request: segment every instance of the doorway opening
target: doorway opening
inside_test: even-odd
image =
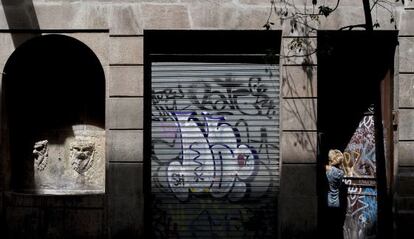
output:
[[[7,62],[4,69],[3,84],[4,109],[3,114],[4,133],[9,136],[8,141],[7,157],[11,166],[11,180],[10,191],[37,194],[67,194],[104,193],[105,171],[105,79],[102,67],[98,59],[91,49],[81,42],[71,37],[52,34],[34,38],[26,42],[16,49]]]
[[[318,119],[317,123],[319,139],[318,146],[318,162],[319,230],[325,238],[341,238],[346,235],[355,235],[362,234],[368,237],[377,235],[377,229],[385,228],[391,218],[391,205],[390,201],[393,183],[393,136],[392,121],[394,56],[398,35],[396,31],[367,32],[357,31],[348,32],[334,31],[318,31]],[[327,160],[330,151],[335,149],[340,151],[341,162],[335,165]],[[332,168],[338,168],[343,174],[335,186],[332,182],[332,177],[328,180]],[[339,193],[336,205],[332,204],[332,192]]]

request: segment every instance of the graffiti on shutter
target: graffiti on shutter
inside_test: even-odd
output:
[[[374,115],[364,116],[346,148],[344,152],[345,166],[348,170],[347,176],[344,177],[344,182],[347,187],[347,208],[344,226],[344,238],[348,239],[357,238],[375,237],[376,233],[377,211],[376,167],[375,146],[375,142]]]
[[[152,155],[151,160],[152,190],[152,217],[153,233],[155,238],[259,238],[274,237],[277,225],[277,195],[279,190],[280,156],[279,142],[280,96],[279,67],[275,65],[236,63],[209,63],[159,62],[152,64],[151,80],[152,96]]]

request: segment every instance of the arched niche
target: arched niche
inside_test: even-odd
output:
[[[11,187],[12,191],[46,194],[104,193],[105,177],[105,79],[103,69],[98,59],[91,49],[81,42],[71,37],[60,35],[44,35],[30,40],[18,47],[10,57],[5,65],[3,79],[3,88],[5,103],[5,112],[9,137],[9,159],[11,163]]]

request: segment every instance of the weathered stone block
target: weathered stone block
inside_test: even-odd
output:
[[[51,3],[39,2],[34,4],[34,11],[28,11],[29,17],[35,22],[31,23],[36,27],[37,26],[42,29],[108,29],[108,12],[107,5],[101,4],[88,4],[81,2],[77,2]]]
[[[110,11],[109,22],[110,26],[110,34],[115,35],[127,35],[142,34],[143,30],[141,17],[142,17],[140,5],[136,4],[124,4],[120,5],[112,5]]]
[[[109,96],[143,96],[143,66],[111,66],[110,69],[109,92]]]
[[[38,28],[38,23],[37,19],[36,14],[33,9],[33,7],[29,7],[29,5],[2,5],[0,8],[0,29],[34,29]]]
[[[2,0],[2,5],[4,6],[8,6],[19,5],[24,4],[30,1],[28,0],[4,0],[3,2]],[[43,1],[41,0],[31,0],[34,2],[39,1]]]
[[[282,168],[281,189],[280,196],[281,198],[288,197],[299,197],[308,196],[312,197],[316,196],[316,164],[293,164],[283,163]]]
[[[414,196],[406,196],[402,197],[397,197],[396,200],[396,204],[397,210],[413,210],[414,212]]]
[[[41,29],[109,29],[108,18],[108,9],[106,4],[87,4],[80,2],[76,2],[68,3],[66,2],[62,4],[40,3],[36,3],[34,6],[38,23]]]
[[[75,130],[71,135],[63,130],[51,131],[46,131],[39,135],[37,141],[33,147],[33,159],[34,188],[24,188],[37,193],[68,194],[89,192],[87,193],[102,193],[106,190],[104,189],[105,175],[105,133],[102,129],[99,131]],[[65,142],[61,144],[53,144],[48,142]],[[27,176],[30,180],[29,172]]]
[[[64,34],[74,38],[75,38],[83,43],[89,47],[97,57],[102,65],[104,66],[109,64],[108,56],[109,54],[108,50],[109,48],[109,34],[107,33],[75,33],[71,34]]]
[[[239,11],[237,16],[237,20],[233,28],[240,29],[254,29],[261,30],[265,28],[263,27],[267,20],[270,9],[270,6],[263,6],[261,7],[256,7],[238,8]],[[282,29],[282,22],[275,16],[271,18],[271,22],[275,25],[271,25],[272,29]]]
[[[353,25],[358,24],[365,23],[364,12],[363,13],[362,3],[361,6],[352,6],[342,7],[344,6],[339,7],[332,13],[326,18],[322,16],[319,17],[320,21],[321,19],[320,29],[338,29],[345,26]]]
[[[3,72],[5,64],[15,49],[15,47],[13,41],[12,34],[8,33],[0,33],[0,46],[1,44],[0,51],[0,64],[1,72]],[[3,75],[1,73],[0,77],[2,78]],[[1,18],[0,21],[1,23]]]
[[[143,163],[125,163],[109,162],[108,181],[108,193],[110,197],[120,197],[139,196],[139,197],[143,196]]]
[[[281,25],[282,25],[282,36],[285,37],[299,37],[303,38],[312,37],[316,37],[317,33],[318,32],[314,29],[319,29],[319,25],[320,25],[319,21],[315,20],[313,21],[309,21],[306,26],[302,24],[294,24],[294,21],[290,20],[281,20],[280,16],[275,16],[272,21],[277,22]]]
[[[317,196],[298,196],[296,197],[280,197],[280,201],[279,206],[280,211],[279,218],[280,222],[281,238],[296,238],[307,239],[316,238],[317,222],[317,217],[318,213],[317,206]]]
[[[400,46],[399,44],[400,53],[399,51],[400,56],[399,63],[399,71],[402,72],[410,72],[414,73],[414,38],[412,37],[400,37],[399,40]]]
[[[312,65],[317,64],[316,49],[316,38],[312,37],[302,37],[296,38],[282,38],[282,51],[283,57],[281,60],[281,64],[286,65]]]
[[[101,209],[65,209],[64,219],[65,235],[68,238],[103,238],[104,234],[104,211]]]
[[[66,209],[67,208],[104,208],[105,204],[105,195],[103,194],[96,194],[94,195],[77,195],[65,196],[65,201],[64,201]]]
[[[6,213],[6,223],[5,227],[6,229],[5,236],[7,238],[41,238],[41,211],[39,208],[21,207],[9,207],[5,209]]]
[[[396,233],[397,237],[395,238],[408,238],[410,237],[407,235],[411,235],[413,231],[414,225],[414,211],[410,210],[407,210],[403,211],[399,211],[397,215],[395,220],[396,226]]]
[[[110,64],[143,64],[143,37],[111,37],[110,40]]]
[[[40,207],[42,204],[42,197],[34,197],[33,195],[27,194],[15,193],[13,192],[9,191],[4,193],[4,204],[6,208],[6,205],[12,207]]]
[[[143,222],[144,218],[143,207],[143,171],[142,164],[134,163],[109,163],[108,182],[108,205],[109,209],[108,222],[110,229],[110,238],[141,238],[143,231]],[[150,207],[149,203],[146,207]]]
[[[400,31],[399,32],[400,35],[414,35],[414,26],[413,22],[414,16],[414,9],[412,10],[406,10],[401,13]],[[409,2],[408,0],[407,2]]]
[[[399,77],[399,107],[414,107],[414,74],[400,74]]]
[[[295,21],[290,15],[295,13],[298,14],[309,13],[314,12],[316,8],[313,7],[309,2],[305,4],[295,1],[295,8],[288,6],[286,9],[286,4],[275,1],[280,3],[280,9],[287,10],[289,16],[283,16],[283,14],[278,12],[277,14],[273,14],[273,22],[281,22],[278,24],[282,25],[283,32],[282,34],[283,36],[298,37],[316,37],[316,30],[319,29],[322,17],[314,19],[309,17],[301,19],[296,19],[299,21]],[[304,0],[300,0],[303,2]]]
[[[414,129],[413,125],[414,119],[414,109],[400,109],[399,112],[399,139],[402,140],[414,140]]]
[[[336,0],[325,0],[323,1],[317,1],[317,6],[324,5],[334,8],[338,1]],[[306,6],[304,5],[310,6],[312,5],[310,0],[295,0],[295,5],[299,6],[297,7]],[[356,4],[357,3],[353,0],[340,0],[340,7],[343,6],[355,6]],[[358,2],[357,4],[361,4],[363,4]],[[280,1],[276,1],[276,3],[278,2]],[[250,0],[252,1],[254,1],[255,0]],[[245,0],[248,1],[250,1],[249,0]],[[356,5],[358,6],[360,5]]]
[[[401,166],[399,167],[398,168],[398,176],[405,177],[414,177],[414,168],[411,167]]]
[[[197,5],[202,3],[206,3],[211,4],[209,3],[219,2],[215,0],[180,0],[181,3],[185,3]],[[231,0],[220,0],[220,2],[225,3],[231,3],[235,1]]]
[[[257,6],[247,5],[241,5],[233,3],[230,1],[204,1],[200,2],[194,2],[189,4],[192,26],[192,28],[204,28],[227,29],[264,29],[263,26],[266,23],[270,9],[270,3],[266,5],[262,5],[258,4]],[[281,23],[275,16],[270,19],[273,22],[272,29],[281,29]]]
[[[54,3],[58,2],[56,3],[63,2],[79,2],[80,0],[24,0],[27,2],[31,1],[35,3],[38,2],[47,2]],[[81,0],[83,2],[110,2],[114,0],[112,0]],[[117,0],[120,2],[129,1],[133,1],[131,0]]]
[[[204,1],[200,2],[194,2],[188,5],[191,17],[192,28],[204,28],[227,29],[234,29],[238,25],[239,19],[239,11],[236,5],[227,2],[217,1]]]
[[[317,74],[315,66],[284,66],[281,68],[282,84],[282,97],[317,97]]]
[[[414,142],[400,141],[398,144],[398,164],[402,166],[414,166]]]
[[[109,98],[109,90],[110,78],[110,73],[109,58],[108,60],[108,65],[104,65],[103,68],[105,79],[105,110],[107,110],[108,106],[107,108],[108,103],[107,101]],[[105,112],[106,114],[106,111]]]
[[[410,0],[406,0],[405,3],[405,5],[403,5],[407,8],[410,8],[410,9],[407,9],[407,11],[413,11],[413,9],[411,9],[412,8],[414,8],[414,1]]]
[[[137,161],[142,162],[143,158],[143,130],[110,130],[108,137],[108,153],[109,161]]]
[[[108,128],[113,129],[142,129],[143,125],[143,98],[109,98],[109,113],[107,116],[107,122]]]
[[[56,195],[50,196],[49,195],[46,197],[42,197],[42,205],[44,205],[48,208],[63,208],[65,205],[65,201],[69,199],[71,197],[67,197],[55,196]],[[31,196],[33,195],[29,195],[29,197]]]
[[[45,238],[65,238],[66,234],[64,229],[65,225],[65,219],[64,217],[66,210],[62,208],[51,208],[47,207],[49,208],[44,208],[42,211],[42,221],[43,225],[42,226],[44,229],[40,231],[44,239]],[[89,225],[84,225],[87,226]]]
[[[190,22],[188,9],[185,5],[173,4],[169,5],[165,4],[159,4],[143,3],[141,6],[142,11],[143,29],[185,29],[190,28]]]
[[[4,192],[0,191],[0,215],[3,215],[3,193]],[[2,221],[1,219],[0,221]],[[1,225],[0,227],[1,229]]]
[[[342,5],[342,0],[340,6],[332,13],[328,17],[320,16],[320,25],[319,29],[329,29],[336,30],[344,27],[353,25],[364,24],[365,22],[364,9],[363,11],[362,3],[350,5],[346,6]],[[375,18],[373,15],[374,23],[378,22],[380,26],[378,29],[381,30],[395,30],[395,26],[398,26],[399,12],[397,11],[394,12],[394,22],[391,22],[391,14],[385,9],[379,7],[373,10],[376,12]]]
[[[151,3],[172,3],[183,2],[180,0],[141,0],[141,2],[146,3],[146,2]],[[135,1],[136,3],[136,0],[128,0],[131,1]]]
[[[240,0],[238,1],[240,4],[253,5],[259,5],[271,7],[269,6],[271,5],[269,0]]]
[[[410,196],[414,195],[414,175],[399,175],[397,181],[397,188],[396,190],[399,196]],[[400,167],[399,170],[403,169],[405,167]]]
[[[316,122],[317,112],[316,99],[302,98],[304,99],[283,99],[282,104],[282,113],[281,111],[282,119],[282,130],[316,130]]]
[[[316,163],[317,133],[315,132],[283,132],[281,142],[282,159],[282,163]]]

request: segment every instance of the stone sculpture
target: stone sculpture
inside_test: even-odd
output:
[[[72,166],[73,169],[80,174],[82,174],[89,170],[92,166],[95,152],[95,144],[92,142],[79,140],[72,143],[70,149],[70,158]]]
[[[43,140],[35,143],[33,152],[34,158],[34,165],[37,170],[42,171],[43,171],[46,166],[47,166],[48,154],[48,142],[47,140]]]

